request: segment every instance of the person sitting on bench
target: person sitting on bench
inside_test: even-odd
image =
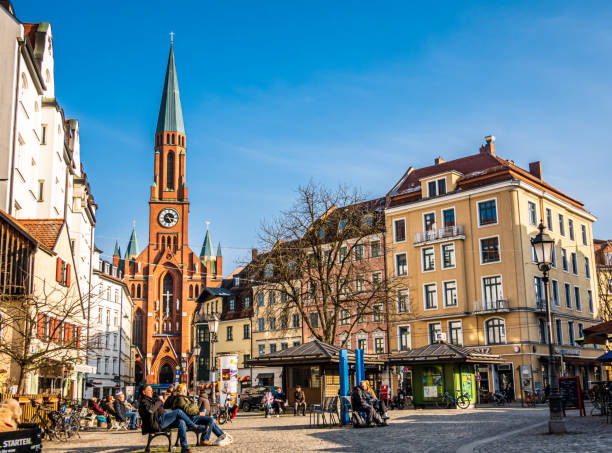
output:
[[[163,404],[164,402],[162,398],[154,398],[153,393],[153,388],[149,385],[145,385],[141,398],[139,402],[139,412],[142,423],[142,434],[148,434],[168,430],[174,428],[178,428],[178,433],[181,446],[181,453],[190,453],[192,452],[188,445],[187,436],[187,428],[196,430],[196,432],[205,432],[208,427],[196,425],[182,410],[173,410],[169,412],[164,412]]]
[[[367,426],[372,426],[375,424],[378,426],[385,426],[388,424],[382,421],[379,415],[370,403],[370,398],[367,391],[367,381],[360,381],[360,385],[355,387],[351,395],[351,402],[353,411],[365,413]]]
[[[286,402],[286,398],[284,393],[280,387],[276,387],[276,393],[274,396],[274,400],[272,406],[274,409],[276,417],[279,417],[280,413],[284,411],[284,409]]]
[[[295,403],[295,408],[294,415],[297,416],[300,410],[305,417],[306,406],[306,402],[305,395],[300,385],[297,385],[295,391],[294,395]]]

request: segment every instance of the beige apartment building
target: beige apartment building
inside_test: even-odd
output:
[[[524,390],[543,389],[547,382],[548,368],[547,326],[541,273],[535,263],[530,240],[537,234],[540,221],[555,241],[554,263],[550,275],[549,291],[553,313],[553,339],[559,372],[563,375],[579,375],[583,386],[599,377],[600,368],[593,359],[602,353],[591,346],[580,347],[575,341],[582,336],[582,329],[598,323],[597,293],[593,247],[592,224],[596,219],[581,203],[543,181],[541,162],[530,163],[529,172],[496,155],[494,137],[487,137],[479,153],[447,162],[438,157],[432,166],[416,169],[410,168],[386,196],[386,253],[388,277],[398,282],[397,303],[390,310],[390,340],[392,352],[417,348],[440,340],[500,355],[505,363],[476,366],[481,391],[495,391],[513,385],[517,399]]]

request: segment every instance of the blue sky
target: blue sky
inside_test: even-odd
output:
[[[546,1],[416,2],[299,1],[293,2],[130,1],[116,2],[49,1],[13,2],[21,21],[50,21],[54,32],[57,96],[68,117],[80,119],[83,161],[99,208],[95,243],[110,255],[116,237],[124,250],[134,219],[142,248],[147,238],[149,188],[153,175],[153,139],[169,46],[169,31],[175,31],[175,52],[188,144],[188,182],[190,198],[190,245],[198,252],[209,220],[213,242],[222,241],[226,273],[249,255],[249,248],[256,245],[260,222],[291,206],[295,187],[311,179],[332,185],[340,182],[359,187],[370,196],[384,195],[409,166],[429,166],[438,155],[447,160],[476,152],[486,134],[497,136],[497,153],[525,168],[530,161],[542,160],[545,180],[581,200],[599,219],[594,228],[597,237],[612,237],[610,154],[612,143],[612,3]]]

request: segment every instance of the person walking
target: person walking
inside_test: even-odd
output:
[[[297,416],[300,410],[302,411],[302,415],[305,416],[306,406],[306,400],[305,395],[300,385],[297,385],[294,393],[295,407],[294,415]]]
[[[174,428],[178,428],[178,434],[181,447],[181,453],[192,453],[187,440],[187,428],[196,430],[196,432],[202,433],[208,430],[206,426],[197,425],[181,410],[173,410],[168,412],[164,412],[163,404],[163,397],[154,398],[152,386],[146,385],[143,390],[139,404],[139,412],[142,422],[142,434],[148,434]]]

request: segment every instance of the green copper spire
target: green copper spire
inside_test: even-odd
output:
[[[218,244],[216,256],[218,257],[222,257],[222,252],[220,242]]]
[[[213,252],[213,248],[212,243],[208,229],[207,229],[205,237],[202,248],[200,254],[200,258],[207,257],[214,257]]]
[[[135,227],[135,221],[133,227],[133,228],[129,241],[126,252],[124,258],[125,259],[131,259],[138,256],[139,252],[136,234]]]
[[[118,241],[116,241],[114,249],[113,256],[121,256],[121,251],[119,246]]]
[[[185,135],[182,111],[181,106],[179,92],[178,82],[174,58],[173,46],[171,45],[166,74],[157,125],[156,133],[160,133],[165,131],[178,132]]]

